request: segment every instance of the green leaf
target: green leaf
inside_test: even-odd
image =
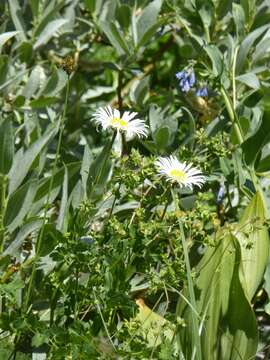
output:
[[[37,96],[38,96],[42,99],[43,96],[49,98],[55,97],[65,86],[68,80],[68,77],[66,73],[61,69],[53,69],[51,76],[48,79],[40,90]]]
[[[240,127],[242,131],[243,136],[245,137],[245,136],[248,132],[250,129],[250,122],[248,118],[241,116],[243,117],[239,117],[238,122]],[[238,140],[237,135],[235,128],[232,128],[231,133],[231,142],[234,144],[238,144]],[[240,160],[241,163],[242,161],[242,155],[241,150],[240,153],[241,155],[239,156]]]
[[[162,0],[154,0],[148,5],[144,8],[142,12],[136,20],[136,28],[137,38],[135,41],[135,45],[140,42],[143,37],[150,28],[153,27],[156,21],[162,5]]]
[[[249,27],[252,25],[254,17],[256,13],[256,0],[240,0],[240,4],[241,4],[245,13],[245,17],[247,21],[248,27]]]
[[[19,31],[12,31],[8,32],[5,33],[1,34],[0,35],[0,51],[1,53],[1,49],[4,44],[10,39],[16,35],[19,34]]]
[[[86,199],[86,193],[83,187],[82,182],[83,181],[79,180],[74,187],[71,193],[69,198],[69,202],[74,209],[78,208],[84,199]]]
[[[233,2],[232,11],[233,17],[236,29],[236,31],[238,39],[240,39],[244,36],[245,30],[245,13],[241,5],[234,3]]]
[[[34,17],[38,17],[39,11],[39,5],[40,1],[38,0],[31,0],[29,1],[31,9],[33,16]]]
[[[80,172],[82,183],[83,188],[85,197],[86,197],[87,191],[87,180],[89,175],[89,171],[91,164],[93,160],[93,156],[91,154],[88,144],[85,144],[84,151],[84,153],[81,167]]]
[[[266,269],[264,276],[265,283],[264,284],[264,288],[267,293],[268,297],[269,300],[270,298],[270,261],[269,261],[267,266]]]
[[[161,127],[163,128],[159,128],[155,135],[155,141],[159,149],[164,149],[168,146],[170,139],[170,132],[168,127]]]
[[[31,61],[33,57],[33,48],[31,43],[29,42],[22,42],[19,47],[19,52],[20,60],[27,63],[31,62]]]
[[[43,68],[39,65],[33,69],[27,82],[24,89],[23,88],[22,94],[25,98],[29,99],[36,93],[39,88],[41,81],[41,77],[43,72],[44,72]]]
[[[12,194],[20,185],[23,181],[31,167],[34,161],[41,152],[42,150],[55,135],[57,133],[57,129],[56,124],[52,124],[52,126],[49,126],[44,134],[37,140],[24,152],[21,147],[14,156],[13,163],[8,175],[9,179],[9,194]]]
[[[96,0],[84,0],[84,4],[86,9],[90,12],[94,12],[96,7]]]
[[[243,142],[242,147],[244,155],[244,158],[247,165],[251,165],[254,164],[257,159],[259,155],[260,151],[263,147],[270,139],[270,112],[265,112],[260,125],[255,134],[250,137],[245,141]]]
[[[269,36],[267,37],[262,39],[257,45],[252,55],[252,61],[254,65],[257,62],[263,62],[265,57],[269,57],[270,47],[270,40]]]
[[[48,24],[50,22],[56,17],[60,16],[59,15],[60,10],[65,6],[66,2],[66,0],[60,0],[56,2],[55,0],[51,0],[46,4],[39,4],[43,6],[40,10],[41,19],[37,26],[34,30],[34,34],[33,34],[35,38],[38,38],[44,29]]]
[[[147,76],[142,79],[135,81],[130,91],[130,98],[132,102],[139,106],[141,105],[142,106],[145,100],[149,90],[149,84],[150,78],[151,77]]]
[[[194,346],[192,339],[191,312],[196,311],[200,317],[202,330],[201,339],[202,345],[203,359],[219,360],[238,359],[247,359],[251,358],[256,354],[258,338],[256,322],[255,316],[243,290],[240,280],[240,275],[241,254],[239,245],[236,239],[232,235],[224,233],[219,234],[217,238],[217,245],[214,247],[209,247],[206,251],[196,270],[198,275],[195,281],[196,310],[191,308],[184,298],[180,296],[177,311],[177,316],[183,317],[186,323],[186,327],[179,334],[183,348],[183,352],[187,359],[191,358],[192,353]]]
[[[38,189],[34,201],[34,203],[31,209],[31,216],[36,216],[40,210],[45,206],[43,205],[47,202],[48,196],[48,191],[50,186],[51,176],[45,177],[47,178],[39,180]],[[49,203],[52,203],[58,195],[64,180],[64,173],[65,171],[63,167],[57,170],[53,179],[51,195],[49,199]],[[78,174],[81,167],[81,162],[74,162],[66,165],[69,176],[69,182],[72,181],[74,177]]]
[[[15,28],[18,32],[18,34],[22,41],[26,41],[27,39],[25,29],[26,29],[24,21],[22,15],[22,9],[17,0],[8,0],[9,4],[11,17],[14,24]]]
[[[118,21],[123,28],[128,28],[130,24],[131,18],[131,9],[128,5],[124,4],[120,6],[116,9],[116,17]]]
[[[94,196],[100,196],[102,192],[108,178],[111,167],[110,155],[112,144],[110,140],[103,148],[91,164],[88,175],[87,184],[87,194],[90,198]]]
[[[255,30],[248,34],[242,42],[238,53],[236,65],[236,73],[240,73],[248,57],[248,54],[254,43],[263,33],[269,29],[269,25],[264,25],[259,28],[255,29]]]
[[[12,118],[11,116],[9,117],[1,120],[0,123],[0,173],[4,174],[8,173],[11,167],[13,159],[14,153],[14,133],[12,123]]]
[[[135,318],[130,320],[131,324],[134,321],[139,323],[140,327],[137,334],[143,337],[147,342],[149,347],[154,347],[158,346],[166,339],[170,341],[170,342],[174,339],[174,335],[175,329],[174,325],[167,320],[163,317],[150,309],[149,307],[145,305],[143,299],[138,299],[136,302],[139,307],[139,311]]]
[[[61,239],[61,234],[55,227],[55,225],[51,224],[45,224],[44,235],[42,236],[44,236],[41,243],[40,252],[40,256],[46,256],[52,252],[55,248],[58,243],[59,243],[59,239]]]
[[[171,145],[174,139],[178,126],[177,118],[167,114],[166,109],[163,110],[155,105],[151,105],[149,112],[149,119],[152,136],[157,146],[161,145],[161,150],[163,144],[165,148],[170,145]],[[160,129],[164,129],[161,132]]]
[[[2,91],[6,89],[6,88],[12,84],[17,83],[20,81],[20,78],[23,78],[24,75],[28,73],[29,70],[27,69],[23,69],[25,70],[19,71],[14,76],[10,77],[9,78],[6,82],[2,83],[0,87],[0,91]],[[5,78],[7,74],[5,73],[5,74],[2,75],[1,73],[0,78],[1,79],[1,75]],[[1,84],[1,80],[0,81]]]
[[[259,80],[255,74],[250,72],[236,77],[236,80],[246,85],[251,88],[255,89],[256,90],[260,88],[260,84]]]
[[[45,343],[48,343],[49,342],[49,338],[50,338],[47,334],[41,333],[36,333],[33,337],[31,342],[33,347],[38,347]]]
[[[108,22],[100,21],[99,24],[103,32],[105,33],[113,47],[114,47],[119,55],[128,55],[130,52],[128,45],[125,40],[124,36],[120,30],[116,25],[114,22]]]
[[[2,85],[5,81],[7,77],[8,73],[9,63],[9,59],[7,55],[1,55],[0,58],[0,85]],[[2,87],[3,86],[0,86],[0,92]]]
[[[41,33],[36,41],[33,46],[34,50],[36,50],[41,46],[45,45],[57,32],[61,27],[67,23],[67,20],[65,19],[59,19],[49,22]]]
[[[45,97],[43,96],[39,98],[31,101],[29,104],[32,108],[33,109],[38,109],[47,107],[57,102],[57,98],[53,97]]]
[[[257,165],[256,163],[255,169],[256,167],[256,172],[261,173],[270,171],[270,155],[267,155],[267,156],[260,160],[260,161]]]
[[[261,194],[257,192],[244,212],[236,229],[236,236],[240,243],[242,256],[241,268],[243,273],[243,278],[241,280],[249,301],[251,301],[260,284],[262,281],[265,269],[268,261],[269,253],[269,243],[268,228],[264,225],[266,217],[264,201]]]
[[[66,166],[64,166],[65,170],[62,194],[60,207],[59,214],[57,221],[57,227],[56,225],[57,230],[64,232],[66,228],[65,225],[65,220],[67,216],[68,210],[68,171]]]
[[[203,23],[205,28],[209,28],[211,25],[212,20],[213,16],[213,12],[209,2],[209,6],[205,5],[201,8],[200,8],[198,12]]]
[[[15,238],[9,245],[6,249],[3,254],[3,256],[10,255],[15,256],[19,258],[21,254],[19,250],[24,241],[30,234],[35,232],[40,229],[43,223],[43,220],[34,220],[30,222],[26,222],[25,224],[21,225],[19,230]]]
[[[151,39],[157,31],[161,26],[163,24],[163,20],[162,19],[158,21],[146,31],[140,40],[137,45],[137,48],[139,48],[147,44]]]
[[[222,55],[220,51],[216,46],[211,44],[204,47],[204,49],[208,55],[211,60],[212,64],[212,68],[214,76],[220,76],[223,70],[223,64]]]
[[[15,297],[18,290],[22,289],[24,286],[24,282],[19,278],[14,278],[13,280],[6,284],[0,284],[0,291],[1,295],[4,294],[11,297]]]
[[[32,180],[23,185],[14,192],[11,195],[8,200],[7,207],[4,220],[5,225],[10,233],[14,231],[17,227],[22,225],[24,219],[27,215],[33,203],[37,188],[37,180]]]

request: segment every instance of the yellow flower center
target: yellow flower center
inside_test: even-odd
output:
[[[178,181],[185,182],[187,179],[187,174],[183,171],[179,169],[173,169],[169,171],[169,175],[174,179]]]
[[[115,117],[111,119],[111,125],[115,127],[127,127],[128,123],[128,122],[118,117]]]

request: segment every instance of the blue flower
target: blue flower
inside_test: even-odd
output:
[[[185,71],[181,71],[175,74],[175,75],[178,80],[183,80],[181,79],[185,78],[187,73]]]
[[[223,201],[224,196],[225,192],[225,188],[223,184],[221,184],[217,194],[217,204],[219,204],[220,205]]]
[[[194,71],[181,71],[175,74],[176,77],[179,81],[179,85],[182,91],[184,92],[188,92],[194,85],[196,81],[195,75]]]
[[[207,97],[208,95],[208,90],[206,86],[200,88],[196,91],[196,95],[202,97]]]

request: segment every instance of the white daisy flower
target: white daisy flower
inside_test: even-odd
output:
[[[188,164],[185,162],[181,163],[174,155],[169,157],[161,157],[156,161],[156,165],[161,175],[165,175],[167,177],[167,181],[176,182],[182,187],[187,187],[191,189],[196,185],[196,186],[200,187],[204,184],[205,180],[205,175],[204,177],[200,170],[192,166],[192,164]]]
[[[99,125],[101,125],[103,129],[112,128],[119,132],[123,132],[126,134],[127,140],[131,139],[135,136],[142,137],[146,137],[148,133],[148,127],[143,120],[136,118],[137,113],[133,112],[125,111],[121,117],[119,110],[111,108],[110,106],[106,106],[108,107],[98,109],[93,116],[94,121]]]

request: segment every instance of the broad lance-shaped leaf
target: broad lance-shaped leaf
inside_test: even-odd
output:
[[[162,5],[162,1],[160,0],[155,0],[151,2],[145,7],[140,15],[137,20],[136,27],[136,36],[135,40],[138,40],[139,43],[143,37],[147,32],[150,28],[154,26],[156,21]],[[135,44],[137,44],[137,41],[135,41]]]
[[[114,22],[109,22],[100,21],[99,25],[108,38],[110,42],[120,56],[122,55],[129,54],[130,50],[128,45],[121,30],[118,28]]]
[[[8,117],[8,118],[0,120],[0,173],[5,174],[7,174],[11,167],[14,154],[14,133],[12,123],[12,117]]]
[[[13,159],[12,167],[11,167],[8,175],[9,179],[9,195],[13,193],[20,185],[23,181],[31,167],[34,161],[44,148],[55,135],[57,132],[58,124],[53,124],[49,126],[45,132],[40,138],[30,145],[28,149],[24,152],[22,147],[18,150]]]
[[[241,280],[249,301],[251,301],[263,278],[265,269],[267,265],[269,254],[269,241],[268,230],[264,224],[266,216],[264,203],[260,192],[257,192],[244,212],[236,229],[236,236],[239,241],[241,247],[242,259],[241,273],[242,277]]]
[[[261,122],[255,133],[242,143],[241,147],[242,147],[244,155],[244,158],[247,165],[251,165],[255,163],[261,156],[261,151],[264,145],[265,146],[270,140],[270,112],[269,110],[264,112],[264,114]]]
[[[88,193],[88,197],[98,196],[103,192],[103,187],[108,179],[112,164],[110,158],[110,154],[113,143],[113,141],[109,141],[111,142],[106,143],[95,159],[94,159],[89,168],[88,176],[86,185]]]
[[[209,247],[198,265],[197,270],[198,276],[194,283],[196,302],[196,310],[200,318],[202,354],[204,359],[219,360],[235,359],[236,360],[253,358],[256,352],[258,338],[256,322],[255,316],[248,300],[242,287],[239,276],[241,257],[240,247],[236,238],[232,235],[228,233],[220,233],[218,237],[218,243],[216,247]],[[192,359],[193,350],[196,345],[192,343],[192,313],[193,309],[180,297],[177,309],[177,316],[183,317],[186,323],[186,327],[181,329],[179,333],[179,337],[184,355],[186,360]]]
[[[143,337],[147,342],[150,347],[155,347],[159,345],[166,339],[169,341],[173,341],[174,337],[175,329],[174,325],[167,320],[163,317],[150,309],[144,302],[144,300],[140,298],[135,301],[139,308],[139,311],[135,318],[130,321],[131,324],[134,321],[140,324],[140,328],[138,330],[137,335]]]
[[[56,225],[57,230],[64,232],[66,229],[66,223],[69,206],[68,199],[68,170],[66,166],[64,164],[64,169],[65,169],[63,185],[61,201],[58,219],[57,220],[57,227]]]
[[[236,67],[236,72],[237,74],[241,73],[241,71],[244,65],[248,58],[248,54],[253,45],[259,37],[269,29],[269,24],[267,24],[255,29],[254,31],[250,32],[242,42],[238,53]]]
[[[14,231],[17,227],[22,226],[24,218],[26,217],[33,204],[37,189],[37,180],[31,180],[21,186],[15,191],[11,195],[8,200],[6,211],[4,219],[4,223],[10,233]]]
[[[19,33],[19,31],[9,31],[11,32],[6,32],[2,34],[0,34],[0,52],[2,47],[9,39],[10,39]]]
[[[56,35],[58,30],[65,24],[67,23],[67,20],[65,19],[57,19],[48,23],[41,33],[36,41],[33,46],[34,50],[35,50],[41,46],[46,44],[52,37]]]
[[[22,15],[22,11],[21,6],[17,0],[8,0],[10,13],[11,18],[16,30],[20,37],[22,41],[26,41],[27,39],[26,33],[25,29],[26,29],[25,23]]]

